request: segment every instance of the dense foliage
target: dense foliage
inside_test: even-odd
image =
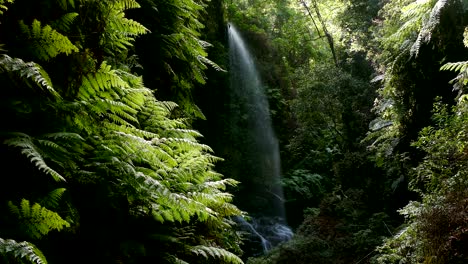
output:
[[[270,101],[275,109],[277,132],[282,142],[283,172],[289,223],[298,227],[294,239],[261,258],[251,259],[251,263],[461,263],[466,262],[466,206],[465,177],[462,169],[464,148],[463,94],[466,83],[466,62],[450,63],[440,69],[446,62],[466,60],[468,54],[463,45],[463,33],[467,25],[468,6],[465,1],[363,1],[239,1],[228,5],[230,19],[241,27],[256,55],[257,63],[270,90]],[[458,78],[453,74],[450,70],[459,72]],[[437,101],[436,108],[431,107]]]
[[[1,131],[1,166],[12,175],[0,186],[0,258],[3,263],[79,263],[87,262],[114,263],[242,263],[239,257],[239,237],[232,228],[231,216],[243,214],[231,202],[232,196],[224,190],[238,182],[224,178],[212,168],[220,159],[212,155],[210,147],[196,141],[200,134],[188,126],[183,116],[172,116],[176,103],[157,100],[152,90],[143,84],[143,77],[135,73],[140,66],[132,46],[139,35],[149,34],[165,41],[159,44],[167,56],[177,50],[185,50],[191,57],[181,54],[178,59],[185,64],[184,68],[167,68],[173,75],[192,76],[200,83],[203,78],[201,71],[212,61],[207,60],[203,42],[198,39],[200,26],[197,10],[204,9],[199,3],[190,0],[164,5],[157,1],[146,1],[144,5],[153,5],[154,9],[142,10],[160,19],[181,19],[189,12],[190,23],[164,25],[165,33],[126,17],[127,10],[140,8],[140,4],[133,0],[81,1],[17,1],[0,1],[2,12],[0,29],[2,48],[0,67],[3,95],[0,101],[3,124]],[[170,80],[170,87],[184,91],[192,80]],[[169,65],[165,58],[152,57],[154,63]],[[191,39],[189,46],[180,45],[178,39]],[[158,84],[151,89],[168,89],[169,85]],[[146,49],[147,53],[157,53],[161,50]]]
[[[468,180],[467,161],[468,125],[468,2],[464,0],[161,0],[0,0],[0,75],[3,91],[0,101],[0,153],[3,179],[0,189],[0,263],[244,263],[409,263],[468,263]],[[241,97],[230,96],[227,24],[236,25],[251,51],[269,101],[269,111],[281,152],[282,180],[277,183],[258,173],[258,151],[246,120],[255,120],[257,110]],[[295,237],[263,255],[258,235],[242,236],[237,224],[247,212],[254,218],[265,211],[265,196],[251,196],[260,184],[283,186],[288,224],[294,228]]]

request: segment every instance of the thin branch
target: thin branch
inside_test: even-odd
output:
[[[338,63],[335,50],[334,47],[334,43],[333,39],[331,35],[328,31],[324,22],[322,18],[317,4],[315,0],[310,1],[312,2],[315,12],[322,26],[322,28],[327,39],[333,58],[336,67],[338,67]],[[299,0],[307,11],[312,20],[313,23],[319,35],[320,36],[321,36],[318,28],[313,17],[309,8],[305,2],[304,0]]]
[[[324,36],[321,36],[320,31],[315,21],[309,8],[305,2],[306,1],[300,0],[299,0],[307,11],[316,29],[317,33],[320,39],[321,38]]]

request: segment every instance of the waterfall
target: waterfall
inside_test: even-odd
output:
[[[232,147],[239,150],[237,157],[231,157],[235,160],[232,172],[235,178],[241,179],[241,188],[244,190],[240,198],[240,202],[249,213],[264,220],[247,225],[243,220],[243,225],[250,229],[250,233],[260,238],[264,251],[275,245],[291,238],[292,232],[286,224],[283,189],[280,181],[281,173],[281,163],[277,138],[273,130],[268,100],[254,61],[240,34],[233,25],[229,23],[228,27],[229,49],[230,104],[230,130],[233,135],[231,141],[237,145]]]

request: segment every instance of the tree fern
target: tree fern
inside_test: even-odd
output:
[[[46,259],[42,253],[37,247],[30,243],[25,241],[21,242],[16,241],[11,239],[4,239],[0,238],[0,256],[6,256],[4,257],[12,256],[18,259],[25,259],[31,263],[40,264],[47,264]]]

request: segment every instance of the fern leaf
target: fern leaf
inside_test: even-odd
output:
[[[31,206],[29,200],[23,199],[22,200],[19,207],[15,205],[10,201],[8,205],[11,211],[15,213],[19,220],[21,225],[25,230],[25,234],[29,235],[31,238],[36,239],[40,238],[48,233],[53,230],[61,230],[65,227],[70,227],[69,223],[61,218],[56,212],[51,211],[37,203]],[[16,214],[19,210],[19,215]]]
[[[49,138],[57,140],[58,139],[69,140],[84,141],[83,137],[76,133],[64,132],[58,132],[54,133],[50,133],[42,135],[43,138]]]
[[[421,30],[419,31],[417,39],[411,47],[410,51],[412,55],[416,56],[418,55],[421,44],[430,42],[431,37],[432,33],[440,21],[440,16],[443,9],[447,5],[447,0],[438,0],[433,7],[427,19],[424,19],[423,26]],[[411,4],[418,5],[428,5],[431,1],[418,1]],[[424,11],[419,11],[424,15]]]
[[[447,63],[443,65],[440,69],[441,70],[458,71],[456,72],[465,71],[468,67],[468,61],[460,61],[462,62]]]
[[[5,140],[4,143],[9,146],[16,147],[20,148],[22,154],[26,155],[27,158],[41,171],[53,177],[54,180],[58,182],[62,181],[66,181],[64,177],[47,165],[42,156],[30,137],[25,134],[17,133],[17,137]]]
[[[27,26],[23,21],[20,21],[20,27],[30,42],[32,40],[32,46],[35,48],[30,51],[39,59],[44,60],[48,60],[55,57],[61,53],[70,54],[74,52],[78,52],[79,50],[76,46],[72,44],[70,40],[65,36],[53,29],[48,25],[42,27],[40,21],[34,20],[31,27]]]
[[[79,14],[75,12],[71,12],[73,13],[68,13],[64,15],[55,21],[51,23],[52,27],[63,32],[68,32],[74,21],[75,21]]]
[[[56,208],[59,206],[59,202],[63,194],[66,190],[66,188],[58,188],[53,190],[45,197],[45,198],[40,201],[40,204],[43,206],[51,208]]]
[[[171,262],[171,263],[180,264],[189,264],[189,263],[176,257],[174,257]]]
[[[227,71],[223,69],[218,65],[212,61],[205,57],[199,55],[197,57],[200,63],[207,64],[209,65],[217,71],[226,72],[228,72]]]
[[[66,11],[67,10],[70,8],[68,7],[75,8],[75,0],[56,0],[58,1],[61,8]]]
[[[31,263],[40,264],[47,264],[46,259],[41,251],[36,247],[32,244],[26,241],[20,242],[10,239],[4,239],[0,238],[0,254],[5,256],[12,255],[16,258],[25,259]]]
[[[39,87],[44,88],[51,94],[54,98],[59,99],[60,95],[56,92],[52,85],[51,81],[47,74],[41,66],[33,62],[27,62],[27,63],[20,59],[16,58],[12,58],[7,55],[0,55],[0,72],[9,72],[18,73],[21,77],[25,77],[34,81]]]
[[[206,258],[211,257],[223,260],[228,263],[239,264],[243,264],[243,262],[239,257],[232,253],[224,249],[213,247],[205,246],[199,245],[201,246],[196,246],[191,248],[191,252],[196,254],[197,255],[201,255]]]
[[[1,16],[4,12],[4,11],[8,10],[8,7],[4,4],[6,3],[10,3],[10,4],[14,2],[14,0],[1,0],[0,3],[0,14]]]
[[[130,9],[134,9],[139,8],[141,7],[137,1],[133,0],[122,0],[118,1],[115,1],[114,5],[116,5],[113,7],[120,11],[124,11]]]

